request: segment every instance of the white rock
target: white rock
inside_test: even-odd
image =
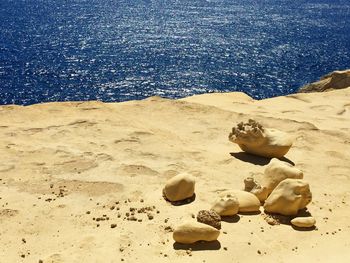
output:
[[[260,124],[254,120],[250,119],[247,123],[240,122],[237,126],[232,128],[232,131],[229,135],[229,140],[234,143],[238,144],[241,149],[246,152],[260,156],[271,158],[275,157],[280,158],[284,156],[289,150],[292,145],[293,141],[291,136],[284,132],[280,131],[276,129],[266,129]]]
[[[285,179],[277,185],[277,186],[266,200],[264,206],[265,211],[271,213],[276,213],[284,215],[296,215],[300,209],[302,209],[306,207],[308,203],[310,203],[312,199],[312,195],[310,191],[309,184],[301,179]]]
[[[193,222],[191,221],[192,222],[187,222],[177,227],[176,228],[173,233],[173,238],[176,242],[185,244],[189,244],[194,243],[198,241],[213,241],[217,240],[218,236],[219,236],[220,232],[219,230],[209,225],[197,222]]]
[[[165,196],[168,200],[173,202],[176,201],[180,201],[193,196],[194,195],[195,187],[195,178],[191,175],[187,173],[182,173],[175,176],[168,180],[163,190],[163,192]]]
[[[240,190],[230,190],[222,192],[219,196],[221,197],[228,196],[226,195],[234,196],[237,198],[239,205],[239,212],[258,212],[260,207],[260,202],[258,198],[253,194],[252,193]]]
[[[316,224],[316,222],[315,218],[311,217],[297,217],[291,220],[291,224],[298,227],[303,227],[307,228],[312,227]]]
[[[237,214],[239,210],[239,203],[237,197],[229,194],[217,198],[211,209],[213,210],[221,216],[231,216]]]

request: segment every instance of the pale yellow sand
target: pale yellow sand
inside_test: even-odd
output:
[[[106,104],[98,102],[72,103],[51,103],[26,107],[14,106],[0,106],[0,262],[68,262],[167,262],[350,262],[350,88],[326,93],[301,94],[256,101],[241,93],[200,95],[175,101],[158,98],[150,98],[146,100]],[[267,127],[276,128],[294,134],[296,139],[286,158],[303,171],[313,193],[313,202],[307,207],[317,221],[317,229],[312,231],[298,231],[285,224],[269,226],[262,215],[240,215],[223,223],[218,242],[207,245],[200,244],[192,246],[193,251],[188,255],[185,246],[174,245],[172,234],[166,227],[175,225],[189,219],[200,210],[210,208],[218,190],[242,188],[244,178],[251,173],[263,172],[268,160],[241,153],[239,148],[227,140],[232,125],[252,117]],[[176,206],[166,203],[162,197],[162,188],[167,179],[180,172],[188,172],[197,177],[196,200],[188,205]],[[134,213],[143,222],[122,220],[131,207],[140,208],[151,205],[153,220],[148,219],[147,213]],[[93,220],[104,216],[110,220],[99,221]]]

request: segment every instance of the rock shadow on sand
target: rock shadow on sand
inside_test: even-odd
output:
[[[170,203],[174,206],[180,206],[184,205],[189,204],[195,201],[196,197],[196,194],[195,193],[190,197],[183,200],[177,201],[171,201],[167,199],[163,191],[163,197],[166,201]]]
[[[173,244],[173,248],[176,250],[187,250],[191,249],[193,251],[215,250],[217,250],[221,249],[221,243],[217,240],[208,242],[204,241],[199,241],[195,243],[191,244],[183,244],[176,242]]]
[[[232,152],[229,154],[233,157],[242,161],[251,163],[257,165],[264,166],[268,164],[271,160],[271,158],[268,158],[255,155],[244,152]],[[289,163],[294,166],[295,166],[295,163],[289,159],[285,157],[281,157],[283,158],[278,158],[282,161]]]
[[[230,216],[221,216],[221,221],[228,223],[238,223],[240,221],[240,217],[237,213],[236,215]]]

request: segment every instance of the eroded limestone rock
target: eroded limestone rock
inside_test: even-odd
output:
[[[291,220],[291,224],[298,227],[307,228],[313,227],[316,223],[316,219],[310,216],[311,217],[297,217]]]
[[[231,195],[229,192],[228,194],[220,196],[220,197],[216,199],[211,209],[213,210],[221,216],[231,216],[237,214],[239,210],[239,204],[238,199],[235,195]]]
[[[211,226],[217,229],[221,229],[221,218],[219,214],[213,210],[202,210],[198,212],[197,217],[197,221]]]
[[[164,193],[165,198],[172,202],[179,201],[192,197],[194,195],[195,187],[195,178],[191,175],[187,173],[182,173],[175,176],[168,180],[163,190],[163,195]]]
[[[310,191],[309,184],[303,180],[299,179],[290,179],[288,178],[279,183],[266,200],[264,206],[265,211],[271,213],[276,213],[284,215],[296,215],[300,209],[302,209],[306,207],[308,203],[310,203],[312,199],[312,195]]]
[[[197,222],[193,222],[191,221],[192,222],[187,222],[177,227],[176,228],[173,233],[173,239],[177,242],[185,244],[189,244],[194,243],[198,241],[213,241],[217,240],[218,236],[219,236],[220,232],[219,230],[209,225]]]
[[[251,175],[244,180],[245,188],[244,190],[252,193],[257,196],[260,201],[264,202],[271,193],[280,182],[288,178],[297,179],[303,179],[303,172],[297,168],[286,162],[281,161],[275,158],[274,157],[266,167],[264,173],[257,178]]]
[[[241,149],[246,152],[260,156],[271,158],[275,157],[280,158],[284,156],[288,151],[292,145],[292,138],[287,133],[280,131],[276,129],[269,129],[265,128],[260,124],[254,120],[250,119],[247,123],[240,122],[237,126],[232,128],[232,131],[229,135],[229,140],[234,143],[238,144]]]
[[[253,194],[252,193],[240,190],[229,190],[223,192],[218,196],[223,197],[224,197],[229,195],[237,198],[239,204],[239,208],[238,211],[241,212],[258,212],[260,207],[260,202],[258,198]]]
[[[255,195],[259,200],[261,202],[265,201],[268,195],[268,191],[267,191],[266,187],[261,186],[261,184],[252,176],[250,176],[245,179],[244,180],[244,186],[245,184],[244,191],[245,191],[249,192]]]

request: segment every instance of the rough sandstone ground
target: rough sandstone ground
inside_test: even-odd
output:
[[[349,178],[350,170],[350,88],[326,93],[294,94],[288,96],[256,101],[241,93],[209,94],[187,98],[176,101],[154,98],[141,101],[106,104],[98,102],[70,103],[52,103],[27,107],[9,106],[0,107],[0,152],[2,159],[0,166],[0,262],[101,262],[142,262],[146,261],[163,262],[217,262],[289,262],[349,262],[350,208]],[[296,137],[293,146],[285,156],[285,161],[293,162],[302,171],[312,190],[313,200],[308,206],[309,212],[317,221],[315,230],[299,231],[287,224],[271,225],[266,222],[263,212],[259,215],[238,214],[232,220],[222,221],[222,227],[218,242],[210,245],[178,246],[172,241],[173,228],[181,222],[192,219],[196,212],[207,208],[221,191],[241,188],[244,180],[250,173],[261,173],[270,160],[248,155],[226,139],[233,123],[238,123],[252,117],[268,128],[275,127]],[[186,205],[176,206],[164,201],[161,195],[162,186],[172,177],[180,172],[189,172],[196,177],[196,200]]]

